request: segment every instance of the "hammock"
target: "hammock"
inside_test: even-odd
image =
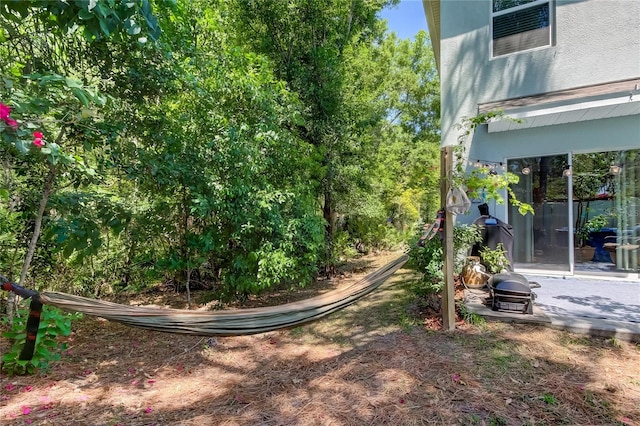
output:
[[[211,336],[228,336],[257,334],[284,328],[288,328],[316,320],[347,306],[373,291],[408,261],[408,255],[403,255],[347,287],[304,300],[276,306],[222,311],[197,311],[125,305],[57,292],[48,292],[38,293],[8,282],[2,285],[4,289],[32,299],[32,313],[39,303],[54,306],[67,311],[80,312],[129,325],[163,332]],[[27,326],[32,319],[31,313]]]

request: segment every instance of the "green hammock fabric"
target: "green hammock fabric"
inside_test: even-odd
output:
[[[80,312],[123,323],[127,325],[165,332],[211,336],[227,336],[256,334],[295,326],[318,319],[347,306],[373,291],[408,261],[408,255],[403,255],[383,267],[371,273],[350,286],[308,299],[278,306],[222,311],[195,311],[125,305],[56,292],[44,292],[39,295],[39,299],[42,303],[69,311]]]

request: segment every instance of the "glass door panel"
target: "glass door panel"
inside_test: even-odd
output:
[[[568,164],[568,154],[542,157],[508,160],[508,167],[511,172],[519,175],[520,182],[511,187],[519,200],[532,204],[536,215],[521,216],[516,208],[509,206],[508,213],[508,222],[513,225],[514,239],[514,262],[516,268],[539,269],[561,271],[570,271],[570,260],[569,253],[572,248],[573,230],[569,226],[569,212],[568,179],[563,173]]]
[[[575,268],[576,272],[624,272],[637,273],[640,260],[640,188],[638,184],[640,177],[640,150],[627,150],[573,155],[573,190],[575,227],[576,231]]]

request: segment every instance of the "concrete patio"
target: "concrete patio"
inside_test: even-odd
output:
[[[549,277],[526,275],[528,281],[540,283],[541,287],[533,290],[537,294],[533,315],[493,311],[484,302],[489,295],[487,290],[470,289],[465,291],[465,305],[469,311],[493,320],[533,323],[573,332],[606,337],[614,337],[623,340],[640,342],[640,281],[615,281],[603,279],[570,277]]]

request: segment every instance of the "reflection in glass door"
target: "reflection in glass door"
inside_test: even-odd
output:
[[[640,176],[640,150],[628,150],[578,154],[573,156],[573,191],[574,227],[576,231],[575,248],[575,271],[592,273],[605,272],[634,273],[638,271],[640,259],[640,187],[638,183]]]
[[[542,157],[508,160],[508,169],[520,177],[519,183],[511,187],[517,198],[532,205],[535,211],[535,215],[520,216],[518,209],[510,205],[508,211],[508,222],[513,226],[514,238],[514,250],[513,255],[516,268],[553,270],[558,271],[570,271],[570,251],[573,245],[573,229],[569,227],[569,210],[568,177],[563,173],[568,167],[568,154]]]

